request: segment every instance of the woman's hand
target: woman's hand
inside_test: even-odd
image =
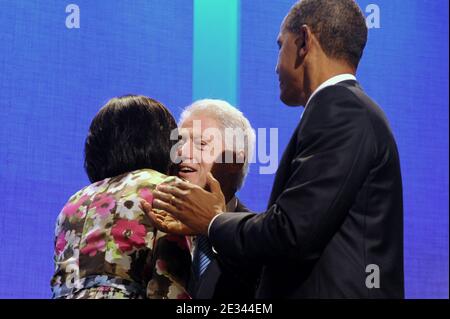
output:
[[[141,207],[150,219],[154,227],[163,232],[168,233],[180,235],[197,235],[192,229],[185,225],[165,211],[157,210],[153,210],[152,205],[148,202],[142,199],[141,203]]]

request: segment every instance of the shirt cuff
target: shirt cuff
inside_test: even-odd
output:
[[[208,230],[207,234],[209,238],[210,232],[210,230],[211,226],[217,217],[223,213],[221,213],[216,215],[215,215],[210,222],[208,226]]]
[[[217,217],[223,213],[220,213],[213,217],[209,224],[208,229],[208,237],[209,239],[210,230],[211,226]],[[211,248],[213,252],[213,253],[217,255],[218,253],[212,244],[211,243]]]

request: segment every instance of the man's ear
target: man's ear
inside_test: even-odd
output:
[[[245,154],[244,150],[239,150],[241,151],[237,152],[236,162],[239,163],[245,163]]]
[[[295,41],[295,42],[297,49],[297,58],[296,65],[299,66],[304,60],[311,47],[311,32],[310,28],[306,25],[302,25],[300,29],[297,37]]]
[[[231,158],[232,156],[232,162],[230,163],[228,168],[230,172],[234,174],[240,172],[245,162],[245,154],[244,150],[239,150],[241,151],[227,151],[224,153],[230,153],[227,155]]]

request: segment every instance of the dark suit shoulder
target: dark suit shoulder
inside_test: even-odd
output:
[[[342,82],[337,85],[345,88],[350,91],[363,108],[370,128],[373,131],[376,142],[377,154],[382,157],[387,151],[392,151],[397,152],[397,148],[394,136],[387,117],[381,107],[371,98],[363,90],[355,81],[353,85],[347,82]]]
[[[323,123],[328,120],[332,120],[335,121],[340,119],[345,120],[352,119],[356,117],[361,117],[360,120],[363,120],[366,115],[365,113],[368,106],[368,103],[355,95],[354,90],[352,90],[348,87],[339,85],[332,85],[334,86],[329,86],[319,91],[311,100],[307,110],[315,119],[318,117],[322,120],[318,121]],[[358,122],[362,125],[364,123]]]
[[[317,93],[312,101],[315,106],[313,112],[317,113],[321,113],[322,116],[326,116],[326,113],[332,115],[336,115],[341,112],[352,111],[352,116],[354,117],[359,115],[363,117],[362,119],[364,124],[369,124],[374,125],[376,120],[384,123],[387,127],[390,130],[387,118],[378,104],[364,92],[357,82],[353,81],[345,81],[335,85],[327,87]],[[330,112],[326,112],[327,108],[331,108]]]
[[[314,145],[323,140],[329,140],[331,137],[336,143],[340,143],[341,139],[351,137],[373,135],[370,128],[370,121],[367,115],[366,107],[348,88],[336,85],[325,88],[319,91],[311,100],[306,109],[297,133],[296,144],[297,144],[296,151],[298,155],[300,144],[307,145]]]
[[[318,135],[327,134],[334,135],[338,133],[343,129],[355,135],[359,135],[370,134],[373,146],[374,154],[381,154],[380,149],[395,145],[393,134],[383,110],[358,86],[357,82],[352,81],[350,82],[343,82],[323,89],[314,96],[305,112],[305,122],[301,130],[298,131],[298,142],[309,138],[316,139]]]

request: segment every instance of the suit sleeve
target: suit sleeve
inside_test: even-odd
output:
[[[250,260],[264,264],[275,262],[279,259],[289,259],[297,261],[312,261],[318,258],[329,241],[339,229],[369,173],[370,167],[376,152],[373,130],[364,108],[356,97],[347,88],[334,86],[323,90],[317,94],[315,103],[310,106],[309,114],[304,119],[304,125],[297,134],[296,153],[289,164],[290,176],[283,190],[274,203],[266,212],[260,214],[238,213],[225,213],[218,216],[210,226],[210,240],[218,253],[242,260]]]

